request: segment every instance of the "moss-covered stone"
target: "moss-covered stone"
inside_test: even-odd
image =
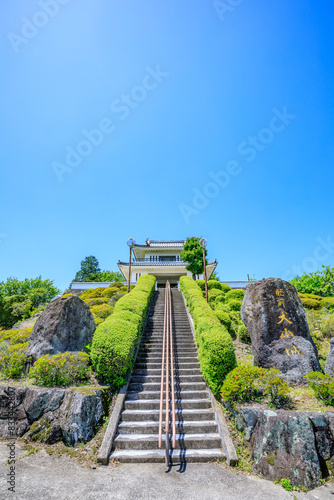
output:
[[[271,455],[267,455],[266,459],[268,464],[271,466],[274,466],[276,457],[274,454],[269,454]]]

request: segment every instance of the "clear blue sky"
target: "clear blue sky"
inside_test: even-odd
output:
[[[69,284],[85,255],[96,255],[103,269],[116,270],[118,259],[128,259],[127,238],[180,239],[195,235],[207,237],[210,259],[218,258],[220,278],[228,280],[246,279],[247,273],[258,278],[273,276],[291,277],[294,269],[307,271],[334,263],[333,196],[333,88],[334,67],[333,6],[328,0],[240,0],[222,0],[218,6],[211,1],[171,0],[13,0],[1,3],[1,94],[0,281],[12,275],[21,279],[39,276],[52,279],[62,290]]]

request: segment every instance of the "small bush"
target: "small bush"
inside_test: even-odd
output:
[[[99,287],[97,288],[91,288],[87,290],[80,294],[80,298],[84,301],[88,300],[86,299],[91,299],[99,297],[101,297],[105,289],[104,287]]]
[[[94,317],[94,319],[96,318],[100,318],[105,319],[111,315],[113,311],[113,307],[107,304],[99,304],[101,305],[96,305],[91,307],[90,309]]]
[[[22,329],[4,330],[0,331],[0,373],[2,377],[6,379],[11,378],[19,378],[22,374],[25,361],[25,352],[28,346],[28,341],[33,328],[32,326],[31,328]]]
[[[198,279],[197,281],[196,279],[196,284],[200,287],[202,291],[205,291],[205,280]]]
[[[108,303],[108,298],[106,297],[99,297],[97,298],[92,299],[88,299],[84,302],[91,308],[92,306],[104,304]]]
[[[334,308],[334,297],[324,297],[321,302],[321,306],[327,308],[325,309],[333,310]]]
[[[231,289],[232,288],[228,285],[224,283],[220,283],[221,287],[221,290],[225,293],[229,292]]]
[[[286,399],[289,391],[288,383],[280,377],[281,371],[274,369],[267,370],[256,366],[241,365],[229,373],[221,389],[222,397],[227,401],[240,402],[263,399],[265,396],[269,396],[272,404],[277,405]]]
[[[238,340],[241,342],[247,343],[251,343],[251,339],[250,338],[249,333],[246,326],[243,323],[238,326],[237,334],[238,338]]]
[[[3,378],[19,378],[21,375],[24,367],[25,359],[25,352],[28,346],[28,342],[26,342],[15,344],[9,344],[6,342],[0,343],[0,371]]]
[[[88,354],[81,352],[73,353],[69,352],[66,352],[55,355],[45,355],[39,358],[35,361],[34,365],[29,371],[29,377],[35,380],[38,385],[49,387],[54,386],[68,386],[87,379],[90,375],[89,362],[89,358]]]
[[[228,307],[233,311],[240,311],[242,305],[242,301],[237,299],[232,299],[227,302]]]
[[[210,305],[214,304],[218,298],[221,298],[223,302],[224,300],[224,294],[221,290],[217,289],[213,289],[208,292],[208,297]]]
[[[215,280],[210,280],[206,282],[208,283],[207,284],[208,290],[219,289],[217,290],[222,290],[221,283],[219,281]]]
[[[230,291],[226,293],[225,297],[225,301],[228,302],[232,300],[237,299],[242,301],[244,296],[244,290],[238,289],[231,289]]]
[[[261,396],[263,396],[261,388],[261,382],[260,382],[264,369],[256,366],[251,366],[241,365],[233,370],[228,374],[224,383],[221,389],[221,396],[227,401],[231,401],[240,402],[249,400],[253,400]]]
[[[307,378],[310,386],[313,390],[317,398],[321,400],[326,405],[334,405],[334,379],[331,375],[325,374],[318,372],[312,372],[307,375]]]
[[[292,487],[290,479],[284,478],[283,477],[280,481],[281,486],[286,490],[289,491],[293,491],[293,487]]]
[[[111,288],[111,286],[107,288],[102,292],[102,297],[105,297],[110,298],[115,295],[119,293],[119,287],[112,286]]]
[[[321,302],[317,300],[314,299],[301,297],[300,299],[304,308],[311,309],[319,309],[321,306]]]

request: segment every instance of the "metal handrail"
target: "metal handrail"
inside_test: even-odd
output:
[[[166,458],[166,464],[168,467],[170,463],[169,444],[169,397],[171,392],[172,416],[172,447],[175,448],[176,438],[175,405],[174,371],[173,342],[172,314],[171,309],[171,293],[170,284],[167,280],[165,291],[164,323],[163,336],[162,366],[161,371],[160,401],[159,424],[159,448],[162,448],[162,432],[163,410],[164,386],[165,384],[165,399],[166,403],[165,414],[165,428],[166,436],[165,440]],[[171,390],[169,386],[169,375],[171,375]],[[164,376],[166,370],[166,382],[164,383]]]

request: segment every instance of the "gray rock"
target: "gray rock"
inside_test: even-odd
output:
[[[72,351],[79,351],[83,350],[85,346],[91,342],[95,328],[95,324],[93,316],[88,307],[79,297],[73,295],[69,297],[61,297],[50,302],[41,316],[36,322],[29,340],[29,344],[25,355],[35,360],[39,357],[45,354],[55,354],[59,352]]]
[[[92,392],[92,394],[85,394],[75,391],[68,391],[63,406],[64,410],[59,413],[59,423],[62,429],[63,442],[68,445],[72,445],[78,442],[87,442],[93,437],[95,430],[104,414],[103,405],[102,390]]]
[[[327,359],[325,367],[324,372],[332,376],[334,376],[334,338],[331,338],[330,343],[329,353]]]
[[[8,420],[9,415],[12,415],[12,408],[14,409],[15,427],[15,432],[17,436],[21,436],[25,433],[29,426],[26,414],[22,406],[27,390],[28,389],[18,387],[14,388],[6,386],[0,386],[0,436],[8,438],[12,437],[10,430],[8,428],[9,418]]]
[[[271,480],[290,479],[292,484],[297,486],[304,485],[308,490],[319,485],[322,474],[320,463],[316,448],[315,436],[310,420],[306,414],[281,410],[275,412],[267,410],[259,413],[258,420],[252,435],[251,441],[255,466],[255,470],[266,478]]]
[[[108,414],[109,408],[109,391],[107,387],[102,389],[89,387],[70,389],[25,388],[0,386],[0,437],[11,437],[8,427],[9,406],[11,401],[15,403],[16,435],[21,436],[27,432],[32,441],[40,441],[50,444],[61,440],[68,445],[74,445],[78,442],[87,442],[93,437],[102,420],[103,416]]]
[[[310,334],[305,313],[295,287],[289,283],[277,278],[269,278],[247,285],[241,309],[241,317],[247,328],[251,339],[254,364],[268,369],[277,368],[283,373],[288,382],[298,384],[304,381],[303,377],[312,371],[321,371],[316,348]]]
[[[244,438],[246,441],[250,441],[253,432],[258,419],[258,415],[259,411],[253,408],[242,407],[238,416],[240,418],[239,423],[239,428],[237,424],[238,431],[245,431]]]
[[[60,407],[64,398],[65,394],[65,389],[29,388],[26,394],[23,406],[27,416],[29,422],[33,422],[41,417],[45,412],[49,411],[53,411]]]

